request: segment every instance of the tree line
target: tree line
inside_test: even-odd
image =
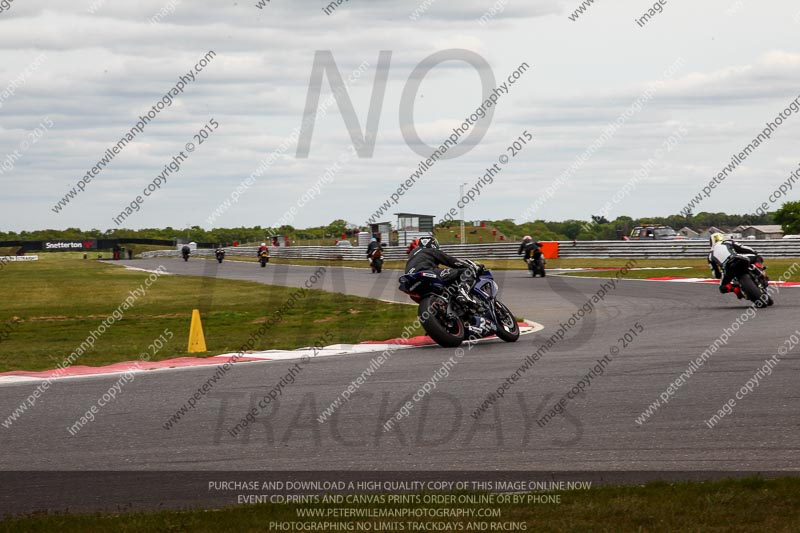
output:
[[[484,221],[486,225],[496,230],[510,240],[516,240],[528,234],[539,240],[619,240],[637,226],[645,224],[656,224],[669,226],[676,230],[686,226],[698,231],[712,226],[731,229],[741,225],[757,225],[780,224],[786,234],[800,234],[800,202],[788,202],[775,212],[762,215],[752,214],[739,215],[735,214],[702,212],[697,214],[636,218],[620,216],[611,221],[599,216],[592,216],[591,220],[543,221],[539,220],[517,224],[511,219]],[[217,228],[207,230],[197,226],[186,228],[145,228],[137,230],[116,228],[107,230],[71,228],[60,230],[53,229],[13,232],[0,232],[0,240],[73,240],[89,238],[102,239],[144,238],[169,240],[182,239],[198,242],[229,244],[234,242],[247,243],[267,241],[274,235],[288,235],[292,241],[337,240],[343,235],[347,238],[353,237],[361,229],[340,218],[326,225],[301,229],[288,225],[279,228],[251,227]]]

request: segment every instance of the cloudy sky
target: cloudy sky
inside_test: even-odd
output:
[[[800,93],[799,6],[787,0],[670,1],[642,28],[634,21],[645,13],[648,2],[598,0],[574,21],[569,19],[579,0],[349,0],[328,14],[322,10],[330,1],[312,0],[228,1],[13,0],[0,13],[0,228],[7,230],[78,227],[104,229],[118,227],[113,221],[191,141],[195,151],[119,227],[272,225],[295,206],[291,224],[301,227],[324,224],[340,217],[361,225],[416,168],[425,149],[407,145],[402,129],[411,123],[425,143],[438,146],[482,102],[482,75],[502,84],[523,62],[531,66],[480,124],[486,135],[464,155],[439,162],[388,210],[442,215],[456,203],[460,183],[474,184],[526,129],[533,137],[466,209],[467,219],[586,219],[617,195],[610,217],[677,214],[689,200]],[[752,212],[800,164],[800,117],[790,116],[696,211]],[[316,52],[329,50],[344,80],[361,66],[363,74],[347,87],[360,128],[365,128],[373,92],[383,93],[372,157],[350,157],[353,141],[337,103],[316,119],[307,157],[297,157],[296,131],[302,121]],[[54,207],[139,120],[211,51],[216,54],[188,85],[57,213]],[[414,98],[413,120],[401,113],[401,97],[413,70],[430,55],[453,49],[470,51],[490,66],[481,72],[458,58],[441,63],[424,77]],[[559,186],[551,186],[637,100],[642,104]],[[392,52],[386,87],[374,86],[381,51]],[[647,175],[624,198],[616,193],[652,158]],[[672,150],[653,155],[676,130],[685,132]],[[321,106],[331,92],[327,74],[322,81]],[[201,145],[195,137],[206,124],[211,132]],[[323,175],[338,160],[339,171]],[[260,176],[245,183],[261,164]]]

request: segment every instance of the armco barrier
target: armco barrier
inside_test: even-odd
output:
[[[685,241],[576,241],[559,241],[558,252],[560,258],[605,258],[614,257],[637,258],[706,258],[709,249],[708,240],[687,240]],[[361,260],[366,261],[365,247],[305,246],[270,247],[271,257],[294,259],[315,259],[352,261]],[[442,245],[442,250],[456,257],[475,260],[496,259],[521,259],[517,252],[520,243],[492,243],[486,244]],[[754,248],[766,258],[793,257],[800,257],[800,239],[778,239],[770,240],[741,241],[743,244]],[[256,247],[233,247],[225,249],[228,256],[244,256],[256,258]],[[383,259],[390,260],[403,260],[407,258],[404,247],[386,247]],[[142,253],[140,257],[150,257],[179,256],[180,252],[176,250],[163,250]],[[192,253],[198,256],[213,256],[214,250],[200,249]]]

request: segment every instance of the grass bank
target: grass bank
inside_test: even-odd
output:
[[[166,328],[175,335],[151,360],[160,360],[187,355],[188,334],[192,309],[200,308],[208,350],[205,356],[236,351],[270,314],[292,299],[292,306],[253,347],[258,350],[308,346],[324,336],[327,344],[360,342],[380,332],[388,338],[401,335],[404,326],[416,319],[415,307],[308,289],[297,297],[299,289],[272,286],[251,282],[195,277],[162,275],[95,343],[75,364],[97,366],[138,358]],[[0,371],[51,369],[71,353],[148,278],[149,274],[82,258],[82,253],[41,253],[39,261],[4,264],[0,272],[0,281],[4,290],[0,319]]]

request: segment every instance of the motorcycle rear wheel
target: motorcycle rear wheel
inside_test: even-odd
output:
[[[421,324],[428,335],[438,344],[443,347],[453,348],[459,346],[465,338],[466,331],[462,320],[458,317],[445,317],[452,322],[449,326],[443,321],[446,310],[446,301],[441,297],[437,295],[427,295],[420,302],[418,310],[418,314]]]
[[[750,275],[743,275],[738,280],[741,288],[748,300],[754,302],[757,308],[762,308],[767,306],[768,304],[762,297],[762,292]]]

